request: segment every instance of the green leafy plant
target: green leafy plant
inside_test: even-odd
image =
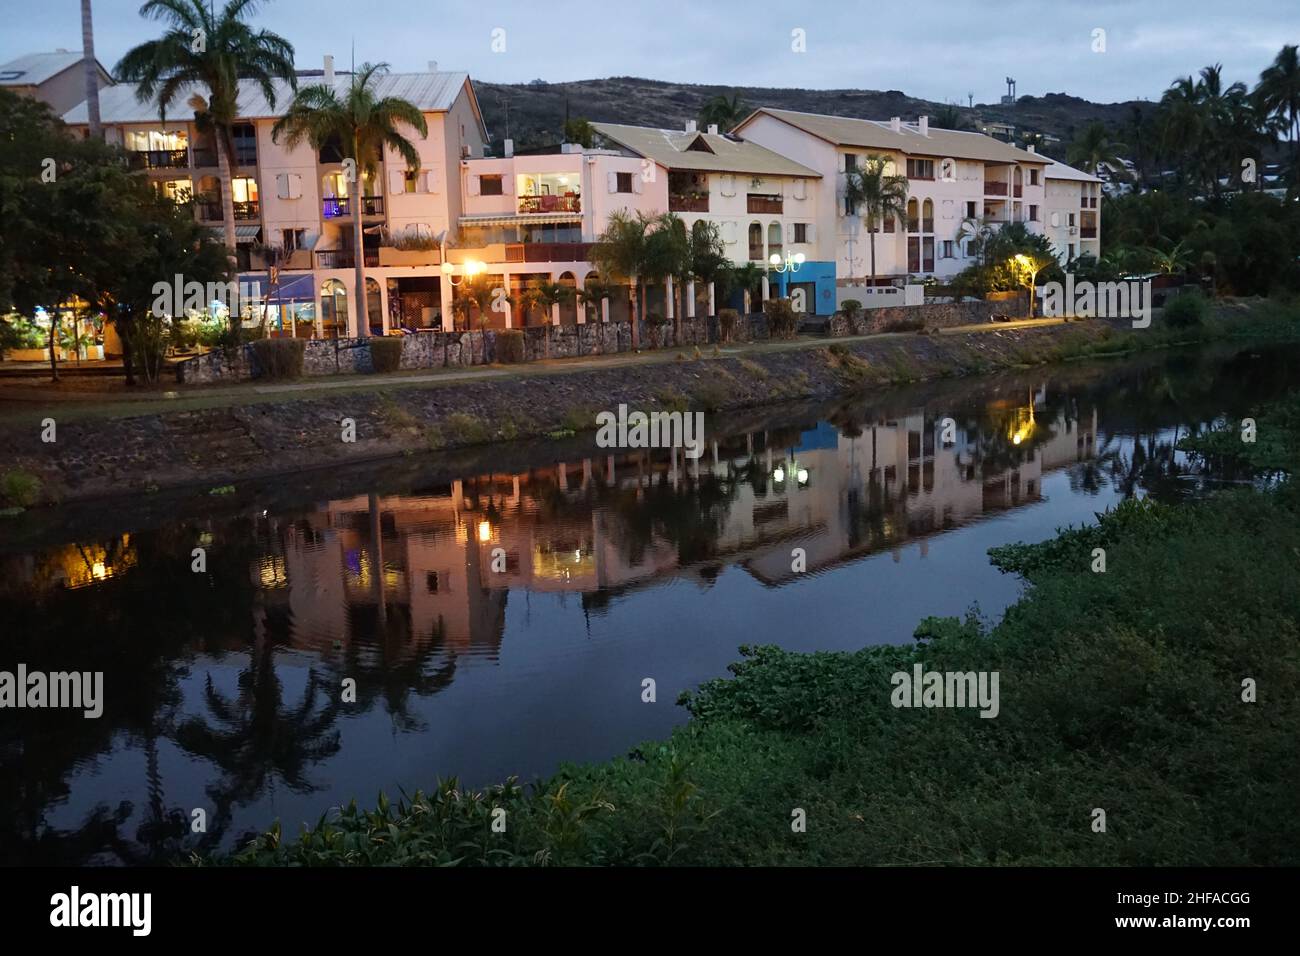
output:
[[[259,339],[249,344],[259,376],[271,380],[300,378],[303,373],[305,342],[301,339]]]

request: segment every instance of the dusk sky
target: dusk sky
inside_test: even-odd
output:
[[[1294,0],[1256,0],[1249,4],[1214,2],[1053,2],[1010,0],[995,5],[950,3],[887,7],[857,3],[695,2],[528,2],[444,3],[398,0],[270,0],[257,15],[258,22],[294,43],[300,69],[319,67],[323,54],[333,53],[340,68],[348,66],[354,40],[356,61],[388,61],[394,71],[425,69],[430,60],[485,81],[524,82],[539,78],[554,82],[627,74],[671,81],[780,87],[894,89],[936,101],[993,102],[1005,91],[1004,75],[1015,76],[1020,96],[1062,91],[1103,102],[1157,97],[1175,76],[1221,61],[1226,79],[1253,82],[1283,44],[1300,42],[1300,9]],[[6,31],[0,37],[0,63],[27,52],[80,47],[80,20],[77,0],[0,1]],[[141,0],[94,0],[97,55],[109,70],[129,47],[156,34],[160,27],[137,16]],[[806,30],[806,53],[792,52],[792,30]],[[1095,29],[1105,29],[1106,52],[1093,52]]]

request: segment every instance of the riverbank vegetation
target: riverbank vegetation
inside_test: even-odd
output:
[[[744,648],[730,678],[711,681],[683,700],[692,717],[667,740],[643,745],[622,759],[564,770],[533,788],[510,782],[478,792],[448,781],[398,801],[381,796],[373,810],[351,806],[295,836],[274,829],[230,858],[202,861],[254,865],[427,864],[502,865],[569,864],[805,864],[1294,865],[1300,861],[1300,821],[1293,812],[1300,757],[1294,745],[1300,697],[1300,492],[1283,481],[1217,493],[1195,504],[1171,505],[1130,500],[1086,528],[1068,529],[1043,543],[994,548],[993,563],[1027,581],[1026,594],[995,624],[970,615],[920,621],[913,646],[870,647],[854,653],[793,653],[771,646]],[[1276,475],[1300,465],[1300,395],[1256,413],[1257,441],[1243,443],[1239,421],[1183,440],[1184,449]],[[999,715],[984,720],[975,709],[895,709],[890,676],[919,664],[927,671],[999,672]],[[1095,571],[1098,547],[1105,551],[1105,572]]]

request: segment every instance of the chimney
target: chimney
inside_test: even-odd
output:
[[[901,133],[901,117],[895,116],[890,119],[891,130],[895,133]]]
[[[921,136],[928,136],[928,115],[921,115],[918,120],[918,129]]]
[[[1027,147],[1027,151],[1030,153],[1036,153],[1036,144],[1028,144]]]
[[[707,128],[707,132],[712,135],[717,135],[719,131],[719,128],[717,124],[710,124]]]
[[[694,120],[687,120],[685,127],[685,133],[693,133],[697,132],[697,122]]]
[[[434,60],[431,60],[427,62],[428,72],[433,73],[438,73],[438,61]]]
[[[514,151],[514,144],[512,138],[507,138],[503,140],[503,154],[504,158],[509,158],[513,157]]]
[[[334,56],[325,54],[323,64],[323,83],[326,85],[332,85],[335,79],[334,62]]]

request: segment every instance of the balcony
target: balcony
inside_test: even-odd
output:
[[[1013,188],[1013,194],[1014,198],[1021,198],[1023,193],[1023,187],[1020,185],[1015,185]]]
[[[323,217],[327,219],[341,218],[351,215],[350,197],[332,198],[323,199],[322,206]],[[384,198],[380,196],[362,196],[362,216],[384,216]]]
[[[213,199],[198,199],[195,204],[201,221],[221,221],[223,218],[221,203]]]
[[[192,166],[195,168],[216,168],[218,164],[217,154],[214,148],[196,148],[192,150]]]
[[[258,201],[254,200],[255,201],[233,202],[234,212],[234,216],[236,220],[255,220],[260,218],[260,206]]]
[[[583,243],[513,243],[504,245],[504,261],[508,263],[529,262],[576,262],[589,261],[590,251],[594,243]]]
[[[753,214],[775,214],[779,215],[783,213],[783,198],[779,196],[766,196],[749,194],[747,198],[747,212]]]
[[[1007,183],[1002,182],[986,182],[984,193],[987,196],[1006,196],[1008,191]]]
[[[1081,239],[1093,239],[1097,238],[1097,227],[1081,226],[1079,233]]]
[[[184,148],[173,150],[138,150],[133,152],[131,158],[132,167],[138,169],[179,169],[188,168],[189,162],[188,150]]]
[[[669,194],[669,212],[692,212],[707,213],[709,209],[709,195]]]
[[[580,197],[576,195],[520,195],[518,199],[518,213],[523,214],[552,213],[581,213],[581,206]]]
[[[317,269],[350,269],[355,267],[355,258],[352,250],[328,250],[315,252]],[[365,268],[379,267],[379,251],[368,249],[363,252]]]
[[[1096,209],[1098,205],[1098,201],[1096,197],[1081,197],[1081,204],[1080,208],[1087,209]]]

